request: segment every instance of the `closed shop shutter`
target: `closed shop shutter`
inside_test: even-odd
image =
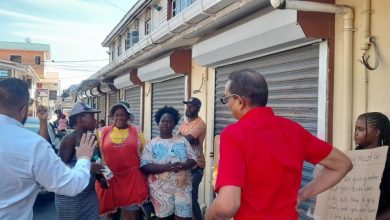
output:
[[[116,104],[118,101],[118,94],[120,93],[116,92],[113,92],[115,93],[108,94],[108,100],[109,98],[108,105],[108,110],[110,109],[112,105]],[[108,119],[108,125],[111,125],[113,121],[112,120],[112,116],[111,118],[109,114],[108,116],[109,116]],[[109,113],[109,112],[107,113],[108,115]]]
[[[126,101],[130,104],[130,108],[133,115],[134,115],[134,120],[130,123],[139,126],[141,126],[141,88],[143,87],[139,86],[135,86],[124,91],[125,95],[125,101]]]
[[[226,105],[223,105],[218,99],[224,95],[224,88],[230,73],[237,70],[248,68],[256,70],[264,76],[268,83],[269,91],[269,95],[268,106],[272,107],[276,114],[286,117],[299,123],[314,135],[317,134],[318,95],[319,59],[319,44],[314,44],[254,59],[222,67],[216,68],[215,104],[214,135],[221,134],[222,129],[236,120],[231,115]],[[313,165],[305,163],[303,174],[303,178],[302,185],[306,185],[312,178]],[[308,207],[313,205],[311,201],[303,203],[301,207],[306,211]],[[303,219],[308,217],[301,216]]]
[[[102,96],[98,96],[98,110],[102,111],[98,114],[98,120],[102,120],[106,121],[106,110],[105,112],[106,106],[105,102],[106,100],[106,95],[100,95]]]
[[[178,125],[184,120],[184,104],[181,102],[185,100],[185,79],[184,75],[179,77],[175,78],[161,82],[155,83],[152,84],[152,138],[153,138],[159,135],[159,131],[158,126],[154,120],[154,116],[156,112],[159,108],[166,106],[165,105],[174,107],[180,112],[181,118]],[[176,126],[173,132],[175,134],[179,126]]]

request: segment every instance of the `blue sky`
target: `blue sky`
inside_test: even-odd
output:
[[[33,43],[41,43],[50,44],[51,48],[51,59],[57,61],[103,60],[94,62],[64,62],[50,63],[49,71],[59,72],[61,81],[62,89],[77,83],[91,75],[108,63],[108,56],[106,52],[109,48],[102,48],[101,43],[109,33],[126,13],[134,4],[137,0],[0,0],[0,41],[20,42],[24,42],[25,38],[30,38]]]

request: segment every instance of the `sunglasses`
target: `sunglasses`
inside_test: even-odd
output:
[[[233,94],[229,96],[224,96],[220,98],[221,103],[223,104],[227,104],[230,98],[236,96],[240,96],[236,94]]]

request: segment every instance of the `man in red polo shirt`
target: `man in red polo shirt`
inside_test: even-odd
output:
[[[221,134],[219,170],[216,186],[217,196],[206,215],[207,220],[218,220],[235,218],[233,220],[295,220],[299,218],[296,209],[298,203],[310,198],[330,188],[340,181],[352,168],[352,164],[348,157],[340,151],[311,134],[298,124],[288,119],[275,115],[270,107],[265,107],[268,100],[268,89],[266,81],[262,75],[252,70],[242,70],[231,74],[225,88],[225,95],[221,98],[221,102],[227,105],[232,114],[239,121],[226,127]],[[314,164],[320,164],[324,167],[312,181],[300,190],[303,164],[305,160]]]

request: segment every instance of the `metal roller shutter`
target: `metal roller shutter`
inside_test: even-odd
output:
[[[110,109],[112,105],[116,104],[118,101],[118,95],[119,93],[117,92],[113,92],[115,93],[108,94],[108,112],[109,110]],[[108,124],[106,125],[110,125],[113,121],[112,120],[112,116],[111,118],[109,114],[108,116],[109,116],[108,119]],[[109,112],[107,113],[108,115],[109,113]]]
[[[229,74],[234,71],[247,68],[253,69],[264,75],[268,83],[269,89],[269,95],[268,106],[272,107],[277,115],[286,117],[299,123],[314,135],[317,134],[318,93],[319,61],[319,45],[315,44],[278,53],[255,59],[217,68],[216,69],[215,104],[214,135],[220,134],[223,128],[227,125],[236,121],[231,115],[227,107],[218,100],[224,95],[224,88]],[[305,162],[303,172],[302,185],[306,185],[312,179],[313,165]],[[313,201],[302,203],[301,207],[306,212],[309,207],[313,205]],[[300,216],[304,219],[311,219],[303,215]]]
[[[175,108],[179,111],[182,117],[179,122],[179,125],[183,121],[184,117],[184,105],[182,102],[185,98],[185,77],[181,76],[176,78],[152,84],[152,138],[158,136],[159,132],[158,126],[154,120],[154,115],[158,109],[166,105],[171,106]],[[178,127],[177,125],[173,132],[175,134],[177,131]]]
[[[102,119],[106,121],[106,111],[105,113],[106,106],[105,102],[106,98],[105,99],[106,95],[100,95],[102,96],[98,96],[98,110],[102,111],[98,114],[98,120],[102,120]]]
[[[130,104],[130,108],[133,115],[134,115],[134,120],[130,123],[139,126],[141,125],[141,86],[136,86],[125,90],[125,101],[126,101]]]

